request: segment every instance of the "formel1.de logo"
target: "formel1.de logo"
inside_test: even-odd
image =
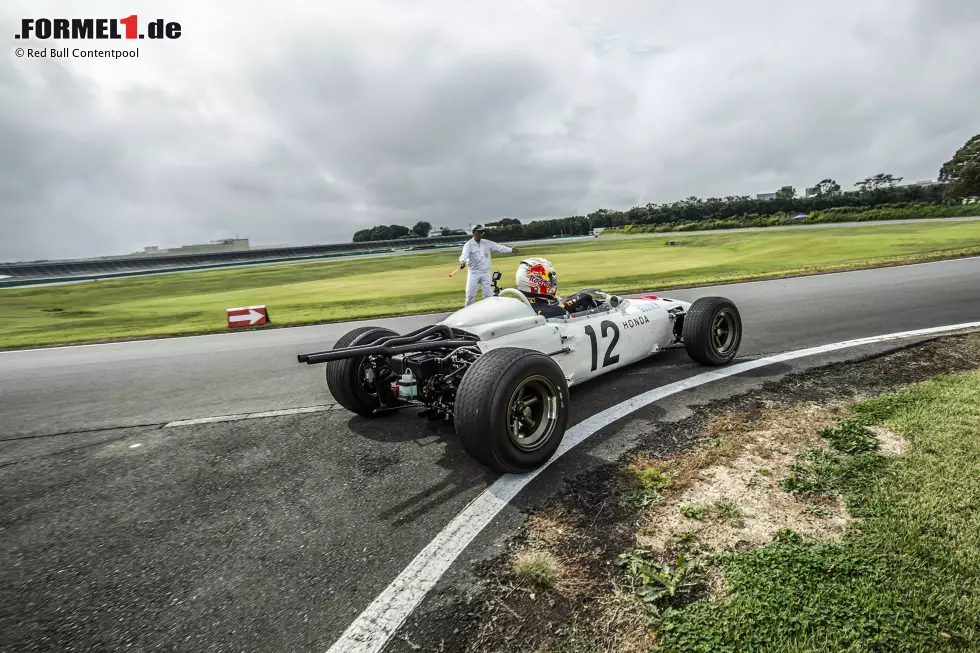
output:
[[[123,18],[22,18],[20,33],[15,34],[13,38],[27,40],[34,39],[97,40],[120,39],[178,39],[181,35],[181,26],[179,22],[165,20],[161,18],[153,19],[146,23],[145,32],[140,29],[141,24],[138,16],[134,14]]]

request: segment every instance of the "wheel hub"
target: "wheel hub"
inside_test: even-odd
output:
[[[545,377],[537,376],[524,380],[513,393],[507,410],[507,423],[508,435],[515,446],[524,451],[533,451],[544,445],[554,432],[557,424],[558,391],[554,384]]]
[[[711,347],[720,355],[726,355],[735,347],[738,340],[738,334],[739,328],[734,315],[730,309],[724,308],[716,314],[712,322],[711,336]]]

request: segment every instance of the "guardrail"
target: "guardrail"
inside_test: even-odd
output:
[[[70,275],[57,277],[39,277],[0,279],[0,288],[46,284],[87,281],[152,275],[186,271],[199,271],[261,265],[285,262],[292,262],[385,253],[390,253],[391,249],[380,249],[352,252],[346,252],[298,257],[291,257],[199,265],[171,267],[164,267],[141,270],[127,270],[113,273],[109,272],[103,273]]]
[[[66,260],[0,264],[0,288],[101,280],[189,271],[198,271],[291,262],[297,262],[380,254],[395,254],[399,250],[424,251],[463,246],[469,235],[353,243],[198,254],[133,256],[105,259]],[[586,236],[553,236],[549,238],[513,241],[512,245],[585,238]]]

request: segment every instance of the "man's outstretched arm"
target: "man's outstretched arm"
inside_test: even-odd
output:
[[[487,242],[491,249],[493,251],[501,253],[516,253],[519,251],[517,247],[510,247],[503,245],[490,241],[484,241]]]

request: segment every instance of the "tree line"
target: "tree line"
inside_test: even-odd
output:
[[[833,178],[820,180],[809,197],[800,197],[794,187],[785,187],[776,192],[773,199],[760,199],[747,196],[730,196],[723,198],[706,198],[693,197],[665,204],[650,203],[625,210],[601,209],[587,215],[553,219],[536,220],[522,224],[520,220],[509,218],[486,223],[488,238],[496,240],[531,239],[568,235],[586,235],[594,228],[619,228],[630,226],[648,231],[663,227],[691,229],[699,228],[727,228],[772,222],[780,224],[799,214],[819,214],[812,217],[834,220],[835,216],[868,214],[868,219],[885,219],[893,213],[904,215],[922,211],[922,207],[958,203],[964,198],[980,196],[980,134],[972,138],[941,167],[937,184],[928,186],[898,185],[904,178],[887,173],[879,173],[855,183],[854,190],[845,191]],[[381,226],[359,231],[354,235],[354,242],[425,237],[433,230],[429,222],[419,222],[411,229],[397,225]],[[443,228],[437,232],[441,235],[469,235],[466,231]],[[929,211],[935,214],[957,214],[962,212],[951,208],[946,211]]]
[[[839,207],[872,207],[889,204],[923,203],[931,204],[943,201],[942,186],[895,186],[898,180],[890,175],[880,175],[893,178],[892,184],[873,186],[870,178],[861,182],[869,185],[854,191],[841,191],[839,186],[832,178],[819,181],[817,194],[807,197],[799,197],[794,188],[784,188],[772,199],[759,199],[747,196],[731,196],[723,198],[703,198],[693,197],[666,204],[649,204],[624,211],[599,210],[587,216],[593,227],[620,227],[631,224],[637,225],[677,223],[691,223],[724,220],[750,215],[769,215],[792,212],[797,214]]]
[[[381,225],[368,229],[358,230],[353,237],[353,242],[377,241],[382,240],[393,240],[411,238],[424,238],[428,237],[432,229],[432,225],[428,222],[424,221],[419,221],[410,229],[400,225]]]

